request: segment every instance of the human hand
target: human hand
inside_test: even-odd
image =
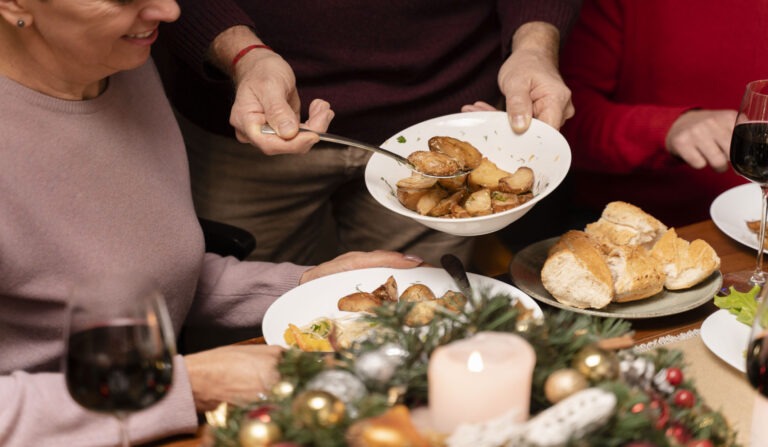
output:
[[[461,112],[467,112],[488,111],[497,111],[498,109],[491,105],[483,101],[476,101],[475,103],[462,106],[461,108]]]
[[[258,400],[264,394],[278,381],[279,375],[276,368],[282,349],[278,346],[254,345],[231,345],[184,356],[185,363],[197,411],[203,412],[215,409],[222,402],[241,404]]]
[[[398,252],[377,250],[369,252],[348,252],[337,257],[330,261],[318,265],[304,272],[300,280],[300,284],[304,283],[323,276],[346,271],[365,268],[378,267],[403,268],[411,268],[416,267],[422,264],[423,260],[417,256],[407,255]]]
[[[512,129],[517,133],[524,133],[529,127],[533,116],[558,130],[575,112],[571,99],[571,91],[565,84],[558,70],[557,64],[558,60],[559,32],[553,25],[542,22],[531,22],[520,27],[513,38],[512,53],[502,65],[498,75],[499,86],[506,99],[506,109]]]
[[[267,155],[291,153],[306,153],[319,139],[314,133],[298,133],[300,103],[293,71],[283,58],[270,50],[256,50],[249,53],[239,61],[233,74],[236,88],[236,94],[230,116],[230,124],[234,127],[238,141],[254,145]],[[310,103],[308,120],[301,126],[319,132],[325,132],[334,116],[329,103],[320,99],[315,99]],[[277,131],[277,135],[265,135],[261,133],[261,126],[266,123]]]
[[[716,172],[725,172],[728,168],[731,136],[734,128],[737,112],[733,110],[691,110],[684,113],[672,124],[665,140],[667,150],[673,155],[678,156],[695,169],[701,169],[708,165],[712,167]]]

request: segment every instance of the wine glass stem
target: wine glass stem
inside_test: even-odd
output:
[[[118,419],[120,434],[120,447],[130,447],[130,441],[128,429],[127,413],[123,412],[118,412],[115,414],[117,421]]]
[[[764,247],[766,231],[766,217],[768,213],[768,185],[761,185],[762,206],[761,209],[761,222],[758,243],[758,247],[756,269],[750,280],[753,284],[761,286],[767,281],[763,269],[763,263]]]

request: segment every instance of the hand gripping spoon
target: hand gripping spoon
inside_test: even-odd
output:
[[[319,136],[320,140],[350,146],[378,153],[391,158],[415,172],[425,177],[440,178],[452,178],[461,176],[469,173],[471,171],[465,170],[460,170],[449,175],[437,175],[426,173],[421,171],[412,163],[407,158],[383,148],[349,138],[327,133],[318,132],[303,128],[299,128],[299,132],[309,132],[314,133]],[[277,135],[276,131],[270,126],[266,124],[261,126],[261,133],[269,135]]]

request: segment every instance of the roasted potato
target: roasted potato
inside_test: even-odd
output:
[[[405,325],[412,327],[424,326],[430,323],[434,317],[436,309],[439,305],[435,299],[430,301],[422,301],[416,303],[406,316],[405,321]]]
[[[467,180],[469,187],[473,190],[481,189],[484,188],[496,190],[499,186],[499,180],[505,177],[511,176],[511,173],[497,167],[497,165],[486,158],[483,158],[479,166],[470,172]]]
[[[398,288],[396,280],[393,276],[389,276],[385,283],[380,286],[371,293],[378,298],[383,302],[398,302]]]
[[[430,288],[422,284],[413,284],[404,290],[400,297],[399,296],[400,301],[411,302],[417,302],[434,300],[437,298],[434,294]]]
[[[412,172],[410,176],[402,179],[397,182],[396,186],[399,188],[408,189],[412,189],[416,190],[419,189],[423,190],[432,188],[440,180],[449,180],[447,179],[439,179],[432,177],[427,177],[420,174],[416,172]]]
[[[367,292],[356,292],[340,298],[337,305],[339,310],[351,312],[367,312],[372,313],[372,309],[381,305],[382,301],[378,297],[371,293]]]
[[[460,190],[443,199],[434,207],[427,213],[428,216],[437,217],[444,216],[450,214],[452,209],[454,205],[458,205],[465,196],[466,194],[465,190]]]
[[[524,166],[519,168],[509,176],[500,179],[498,185],[500,191],[519,194],[531,191],[534,183],[534,175],[533,170]]]
[[[493,211],[490,190],[484,188],[470,194],[464,204],[464,207],[471,216],[478,216],[491,214]]]
[[[468,301],[466,296],[459,292],[451,291],[449,290],[443,294],[443,296],[436,300],[440,305],[449,310],[456,312],[458,312],[462,310]]]
[[[425,196],[431,194],[432,189],[409,189],[397,188],[397,196],[398,200],[403,206],[412,211],[418,212],[418,204],[421,199]]]
[[[425,174],[442,176],[447,175],[452,175],[459,172],[461,169],[457,160],[443,153],[427,151],[414,151],[407,158],[410,163],[412,163],[417,170]]]
[[[461,169],[475,169],[480,163],[483,157],[479,150],[468,142],[462,141],[455,138],[444,136],[437,136],[429,139],[428,144],[430,151],[442,153],[448,155],[458,161],[459,165]]]
[[[449,193],[441,188],[436,188],[429,189],[427,193],[420,197],[416,204],[416,210],[419,214],[426,215],[443,199],[448,196]]]

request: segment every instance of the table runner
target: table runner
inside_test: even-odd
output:
[[[697,329],[675,336],[662,338],[648,344],[639,346],[640,350],[657,347],[678,350],[683,352],[686,366],[686,377],[692,379],[699,393],[710,407],[721,412],[727,419],[733,428],[738,431],[738,442],[744,446],[749,446],[753,407],[758,394],[750,385],[744,373],[737,370],[713,354],[704,344]]]

